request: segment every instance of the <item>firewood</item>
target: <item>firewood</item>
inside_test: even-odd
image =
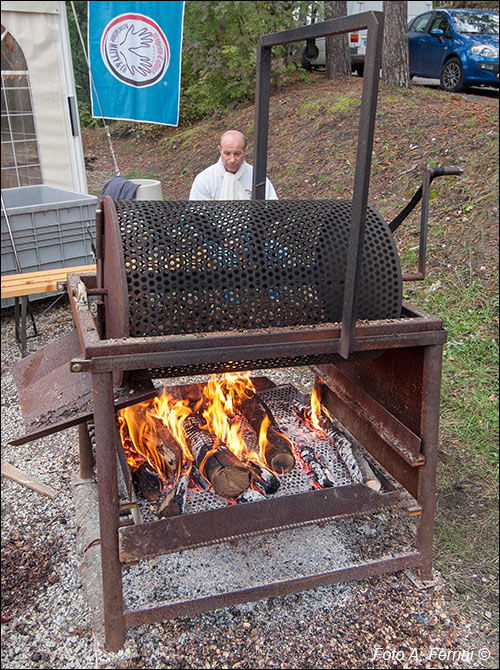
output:
[[[146,459],[143,463],[132,472],[132,477],[137,491],[148,501],[158,500],[160,497],[162,485],[161,480],[157,472],[153,469]]]
[[[167,480],[173,480],[178,476],[182,458],[182,449],[161,419],[155,412],[150,405],[141,402],[141,404],[122,409],[122,416],[126,417],[128,431],[136,447],[144,457],[160,471],[164,474]]]
[[[362,474],[363,478],[363,483],[368,487],[377,492],[381,490],[381,483],[370,466],[368,462],[364,457],[359,448],[354,445],[352,445],[353,454],[357,462]]]
[[[279,489],[280,483],[279,478],[272,472],[262,465],[250,459],[246,464],[250,470],[252,479],[265,494],[273,494]]]
[[[263,402],[260,398],[256,397],[254,402],[252,397],[242,404],[241,410],[247,420],[254,431],[259,436],[262,424],[267,418],[268,424],[266,435],[267,441],[263,455],[269,468],[274,472],[278,474],[283,474],[294,468],[295,461],[291,447],[289,442],[279,431],[278,425],[271,411]]]
[[[194,414],[186,418],[182,428],[196,465],[204,477],[208,480],[219,495],[227,497],[237,497],[250,485],[250,471],[220,440],[206,430],[200,428],[201,419],[198,415]]]
[[[157,511],[158,517],[163,518],[182,515],[184,511],[186,502],[189,479],[189,475],[187,474],[181,476],[174,486],[170,490],[158,506]]]
[[[58,492],[51,487],[34,478],[12,465],[6,462],[2,462],[1,467],[1,474],[6,477],[31,489],[39,493],[54,499]]]
[[[348,439],[335,427],[330,419],[322,412],[318,418],[320,429],[334,444],[338,454],[346,466],[354,482],[359,483],[364,483],[363,479],[363,475],[357,462],[353,454],[352,445]],[[311,416],[311,410],[305,408],[305,415],[309,420]]]
[[[196,465],[192,464],[191,473],[191,478],[194,483],[198,485],[201,489],[206,490],[210,488],[210,483],[200,472]]]
[[[321,462],[312,448],[305,444],[298,445],[300,456],[311,469],[317,481],[322,488],[332,487],[335,485],[333,477],[327,465]]]

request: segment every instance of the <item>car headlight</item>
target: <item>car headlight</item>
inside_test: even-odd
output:
[[[499,50],[496,48],[489,45],[476,45],[471,48],[471,53],[487,58],[498,58],[499,54]]]

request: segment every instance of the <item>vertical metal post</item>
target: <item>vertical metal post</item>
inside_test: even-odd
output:
[[[351,352],[356,322],[355,303],[361,268],[372,153],[379,79],[382,56],[383,32],[384,19],[382,14],[371,14],[367,31],[367,44],[359,128],[359,136],[357,152],[349,243],[346,263],[340,353],[346,360]]]
[[[432,576],[432,565],[434,522],[436,506],[436,482],[439,424],[440,395],[443,345],[439,345],[425,346],[422,377],[421,416],[421,425],[420,434],[422,442],[422,450],[425,461],[419,472],[417,498],[422,507],[422,513],[419,520],[417,534],[417,549],[422,556],[419,568],[420,578],[424,580],[430,580]]]
[[[80,478],[83,479],[90,479],[93,473],[94,459],[90,437],[88,431],[87,422],[78,424],[79,454]]]
[[[422,279],[425,278],[425,267],[427,243],[428,222],[429,208],[430,188],[432,172],[432,169],[427,168],[424,172],[422,184],[422,194],[421,217],[420,227],[419,248],[419,253],[418,272]]]
[[[254,159],[252,193],[252,198],[264,200],[266,191],[267,156],[268,142],[269,112],[270,84],[271,60],[271,47],[264,47],[261,40],[258,45],[256,71],[256,89],[255,112],[254,145],[255,154]]]
[[[106,647],[113,652],[119,650],[125,642],[125,624],[123,604],[123,594],[121,564],[119,560],[118,534],[119,520],[119,505],[117,475],[117,456],[112,373],[92,373],[92,384],[95,426],[97,475],[100,525],[103,596],[103,612],[105,629]]]

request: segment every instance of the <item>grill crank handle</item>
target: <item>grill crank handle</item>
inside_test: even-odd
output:
[[[393,219],[389,225],[392,234],[406,218],[422,198],[421,213],[421,220],[419,240],[419,265],[417,273],[406,273],[402,276],[403,281],[410,281],[421,280],[425,278],[425,264],[427,243],[428,221],[430,190],[430,185],[434,178],[441,176],[460,175],[464,172],[462,167],[453,167],[447,168],[441,166],[437,167],[429,167],[424,170],[422,185],[416,192],[411,200],[399,214]]]

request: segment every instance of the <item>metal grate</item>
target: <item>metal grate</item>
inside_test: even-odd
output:
[[[264,400],[271,410],[282,432],[295,444],[300,440],[314,447],[316,452],[328,466],[337,487],[352,484],[352,479],[344,464],[339,458],[332,443],[327,439],[321,439],[318,434],[302,429],[295,410],[301,408],[309,403],[304,397],[294,386],[286,385],[260,392],[259,396]],[[296,451],[296,465],[290,472],[280,476],[280,487],[276,493],[269,497],[286,496],[308,491],[317,488],[314,477]],[[189,489],[186,505],[185,513],[192,513],[226,506],[229,502],[211,490],[207,491]],[[249,448],[258,451],[258,443],[255,437],[245,434],[245,439]]]
[[[129,329],[132,337],[308,325],[341,321],[345,270],[350,225],[351,201],[282,201],[164,202],[127,200],[115,202],[125,265],[129,303]],[[376,211],[368,208],[359,294],[357,298],[357,317],[363,319],[399,318],[401,312],[402,290],[400,265],[394,241],[386,224]],[[113,287],[106,286],[111,295]]]

